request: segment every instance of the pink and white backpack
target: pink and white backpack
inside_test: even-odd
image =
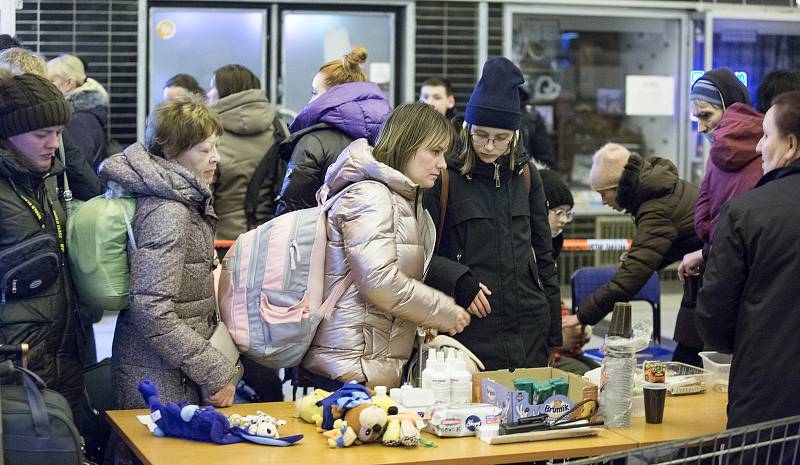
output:
[[[218,292],[218,299],[221,316],[239,350],[258,363],[273,368],[284,368],[299,365],[312,341],[316,330],[322,319],[330,315],[339,299],[353,281],[350,272],[335,285],[327,299],[323,300],[325,257],[327,239],[326,228],[327,212],[336,201],[355,184],[351,184],[319,206],[287,213],[271,220],[248,232],[240,235],[223,260]]]

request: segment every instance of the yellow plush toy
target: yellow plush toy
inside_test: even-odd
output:
[[[317,405],[317,402],[330,395],[330,392],[320,389],[315,389],[312,393],[301,398],[296,401],[296,416],[300,418],[305,422],[320,425],[322,421],[322,407]]]

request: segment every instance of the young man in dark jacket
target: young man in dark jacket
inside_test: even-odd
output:
[[[42,377],[49,387],[64,395],[73,411],[74,419],[78,422],[78,408],[83,392],[83,377],[79,354],[83,346],[76,308],[76,302],[65,260],[66,214],[57,198],[52,179],[63,171],[64,167],[55,157],[59,136],[70,116],[69,106],[57,89],[43,77],[30,74],[15,75],[0,69],[0,272],[3,295],[0,299],[0,344],[30,344],[29,368]],[[36,237],[35,244],[23,243]],[[24,271],[12,272],[19,265]]]
[[[568,316],[565,325],[582,324],[595,325],[613,310],[613,303],[630,300],[644,286],[652,274],[681,259],[683,255],[700,247],[701,243],[694,230],[694,208],[697,197],[697,188],[678,178],[676,166],[671,162],[662,158],[645,159],[616,144],[607,144],[595,154],[590,176],[592,188],[602,196],[603,203],[618,211],[628,211],[634,218],[637,228],[631,247],[612,280],[581,302],[577,314]],[[679,313],[694,310],[683,305]],[[682,328],[676,327],[676,335]]]

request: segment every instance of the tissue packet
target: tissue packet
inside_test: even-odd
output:
[[[478,426],[495,424],[499,425],[502,421],[502,408],[489,404],[450,404],[438,403],[427,410],[425,417],[426,423],[425,430],[439,437],[456,437],[473,436]]]

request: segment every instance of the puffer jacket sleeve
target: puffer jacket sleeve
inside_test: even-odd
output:
[[[703,279],[703,284],[699,292],[695,317],[698,331],[708,349],[726,352],[733,350],[738,314],[744,287],[748,277],[748,272],[745,255],[747,241],[743,239],[729,204],[725,204],[721,213]]]
[[[326,162],[325,149],[315,134],[308,134],[300,138],[293,149],[281,190],[280,197],[276,210],[277,215],[296,210],[313,207],[317,205],[315,196],[317,191],[323,183],[325,174],[324,169]]]
[[[188,244],[183,233],[191,224],[187,208],[175,202],[165,202],[136,222],[136,237],[138,249],[131,261],[130,309],[132,322],[141,335],[146,339],[146,344],[165,361],[183,372],[196,383],[207,387],[210,393],[215,393],[231,381],[235,373],[233,365],[202,336],[176,315],[174,307],[183,280],[184,262]]]
[[[390,191],[380,183],[368,182],[354,186],[338,200],[331,213],[337,227],[342,233],[346,258],[356,287],[360,295],[380,309],[395,317],[414,322],[424,327],[448,330],[452,328],[459,308],[451,297],[403,274],[399,269],[396,239],[395,208]]]
[[[549,348],[562,346],[562,340],[560,290],[553,253],[551,232],[549,226],[547,205],[541,177],[537,169],[531,167],[531,189],[529,195],[529,200],[531,231],[531,243],[535,256],[540,278],[546,294],[550,313],[550,327],[547,334],[547,344]]]
[[[595,325],[613,310],[613,303],[621,301],[628,301],[643,287],[654,272],[659,270],[665,255],[678,235],[675,225],[665,215],[667,207],[661,202],[650,205],[642,204],[636,233],[627,257],[609,283],[597,289],[593,294],[582,301],[577,314],[579,321],[583,324]]]
[[[709,191],[714,169],[713,162],[709,159],[706,166],[706,174],[703,179],[701,184],[695,209],[694,221],[696,234],[706,243],[710,242],[711,214],[711,208]]]

